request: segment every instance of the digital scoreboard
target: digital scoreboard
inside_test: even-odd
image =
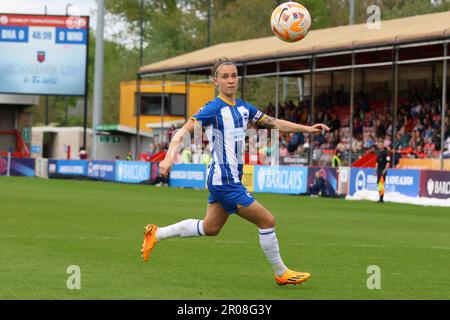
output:
[[[0,93],[48,95],[62,95],[85,96],[89,29],[89,16],[63,16],[4,14],[0,13]]]

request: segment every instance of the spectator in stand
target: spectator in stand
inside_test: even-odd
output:
[[[361,153],[362,153],[363,149],[363,141],[361,135],[358,135],[352,139],[352,144],[351,149],[352,147],[352,152],[356,154]]]
[[[334,131],[329,133],[330,137],[330,144],[333,149],[337,149],[336,148],[340,141],[341,140],[340,137],[339,131]]]
[[[371,148],[375,143],[375,139],[372,134],[369,134],[368,138],[365,142],[364,144],[364,148],[367,150]]]
[[[285,157],[289,155],[288,149],[286,145],[287,144],[281,143],[280,146],[280,157]]]
[[[173,134],[176,129],[174,125],[172,124],[168,130],[167,129],[166,137],[166,141],[171,141]]]
[[[409,146],[409,142],[411,139],[411,135],[403,129],[405,128],[403,126],[402,129],[398,132],[397,137],[397,149],[403,149]]]
[[[413,135],[411,139],[410,140],[409,144],[413,149],[417,149],[418,146],[423,147],[424,143],[424,139],[423,139],[419,130],[415,130]]]
[[[312,197],[313,195],[326,196],[327,194],[325,180],[323,176],[322,175],[320,170],[318,170],[315,174],[314,182],[309,187],[309,193]]]
[[[381,137],[385,136],[387,132],[385,124],[384,119],[382,120],[376,120],[376,135],[377,137]]]
[[[417,101],[415,101],[415,105],[411,110],[411,114],[412,116],[416,116],[420,115],[422,107],[420,103]]]
[[[296,116],[295,111],[296,110],[292,109],[288,112],[288,116],[287,120],[292,122],[296,123],[298,122],[298,118]]]
[[[302,133],[298,132],[291,135],[291,138],[288,143],[287,148],[289,153],[294,153],[300,145],[304,143],[304,136]]]
[[[156,148],[156,146],[154,143],[150,144],[149,149],[149,151],[147,153],[147,158],[150,159],[153,155],[157,153]]]
[[[353,136],[358,136],[363,134],[363,127],[360,120],[356,118],[355,118],[353,122],[354,125],[353,130]]]
[[[310,139],[308,135],[306,138],[305,136],[305,142],[303,144],[299,145],[298,150],[297,148],[297,153],[309,152],[310,148]]]
[[[384,144],[385,148],[390,148],[392,143],[391,139],[389,135],[386,135],[384,138]]]
[[[450,134],[445,141],[444,144],[444,148],[443,157],[446,158],[450,158]]]
[[[86,148],[83,146],[79,148],[79,152],[78,155],[80,160],[87,160],[88,158],[88,156]]]
[[[330,130],[334,132],[339,130],[341,126],[341,123],[339,118],[337,114],[336,113],[332,113],[331,116],[331,121],[330,126],[331,124]]]
[[[345,144],[343,144],[345,143],[341,141],[337,144],[336,149],[336,150],[342,154],[343,153],[347,150],[347,148]]]
[[[133,159],[131,151],[129,151],[126,157],[126,161],[132,161]]]
[[[339,168],[341,165],[341,152],[337,151],[336,150],[336,154],[333,156],[332,161],[332,167],[335,168]]]
[[[314,143],[315,142],[320,146],[325,143],[326,143],[326,139],[324,135],[322,134],[317,134],[319,135],[315,135],[313,139],[314,139]]]
[[[423,132],[422,135],[423,138],[425,143],[432,143],[432,139],[433,137],[434,131],[432,127],[432,124],[428,122],[428,119],[424,119],[427,120],[426,123],[428,123],[427,127]]]
[[[416,151],[414,153],[415,157],[418,158],[422,158],[422,159],[427,157],[427,154],[423,151],[423,147],[422,145],[418,145]]]
[[[414,127],[414,124],[411,116],[406,116],[404,117],[405,121],[405,125],[404,123],[405,129],[405,130],[407,133],[411,133]]]
[[[450,136],[450,112],[448,112],[446,117],[445,120],[445,125],[446,131],[444,133],[444,139],[447,140]]]
[[[424,130],[423,119],[418,117],[416,123],[416,124],[413,130],[414,131],[419,130],[417,131],[422,132]]]

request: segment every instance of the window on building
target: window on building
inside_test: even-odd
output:
[[[164,94],[164,116],[185,116],[186,110],[186,96],[183,94]],[[148,115],[157,116],[161,115],[162,103],[162,95],[158,93],[153,94],[145,93],[141,93],[141,108],[140,112],[142,116]],[[137,109],[135,106],[135,112]],[[137,99],[134,100],[137,101]]]

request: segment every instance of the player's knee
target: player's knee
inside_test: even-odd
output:
[[[275,226],[275,219],[273,215],[269,215],[262,221],[258,227],[262,229],[274,228]]]
[[[216,236],[220,233],[221,227],[215,226],[204,226],[204,231],[207,236]]]

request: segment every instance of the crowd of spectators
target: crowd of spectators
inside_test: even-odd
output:
[[[392,144],[393,114],[390,100],[383,101],[375,100],[369,100],[363,93],[355,96],[352,140],[350,145],[349,110],[348,94],[341,92],[334,92],[330,93],[322,93],[316,100],[313,123],[325,123],[331,128],[330,132],[323,135],[315,135],[312,142],[315,152],[318,156],[325,151],[338,152],[345,158],[351,149],[354,160],[373,148],[380,138],[386,147],[396,152],[399,156],[414,158],[435,158],[440,156],[441,132],[441,100],[433,95],[426,97],[418,93],[410,94],[410,99],[401,99],[397,111],[397,121],[395,145]],[[296,103],[292,101],[286,101],[280,105],[278,117],[284,119],[299,123],[309,123],[310,106],[308,101]],[[297,133],[295,134],[282,134],[280,141],[280,154],[301,154],[309,151],[311,143],[308,135]],[[450,155],[448,149],[450,145],[450,111],[447,106],[447,113],[445,118],[444,155]],[[270,102],[263,111],[271,116],[275,116],[275,106]]]
[[[296,123],[307,124],[311,122],[327,124],[331,128],[330,132],[312,136],[300,133],[280,133],[279,152],[282,157],[296,155],[308,154],[313,145],[313,159],[318,161],[323,154],[330,154],[329,159],[337,152],[342,159],[346,159],[351,151],[353,161],[361,157],[364,153],[372,151],[380,139],[388,149],[402,157],[417,158],[436,158],[440,156],[441,128],[441,101],[437,94],[424,95],[416,92],[409,94],[409,99],[400,99],[398,107],[395,145],[392,144],[393,124],[393,115],[391,101],[369,100],[365,94],[355,94],[352,140],[350,136],[349,95],[341,91],[335,92],[324,92],[317,97],[314,108],[313,119],[309,118],[311,111],[310,101],[300,101],[296,103],[291,100],[281,103],[279,107],[278,118],[288,120]],[[167,150],[168,145],[177,127],[173,126],[166,133],[165,142],[151,144],[148,156]],[[446,126],[444,152],[444,157],[450,157],[450,111],[447,106],[447,113],[444,121]],[[270,103],[266,106],[261,108],[266,115],[276,117],[274,103]],[[269,141],[269,147],[263,152],[270,156],[270,135],[268,135]],[[203,148],[207,148],[207,144],[203,144]],[[248,140],[246,149],[248,151]]]

